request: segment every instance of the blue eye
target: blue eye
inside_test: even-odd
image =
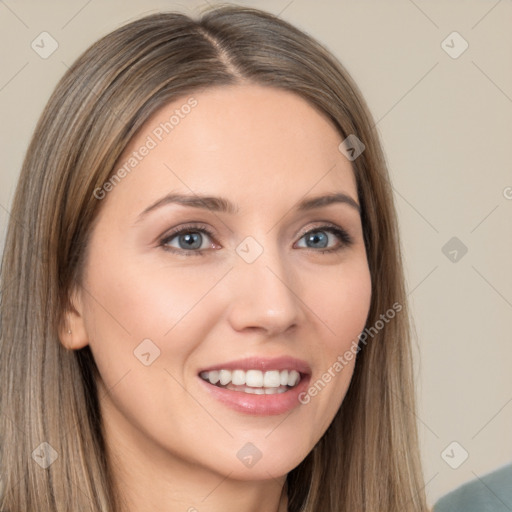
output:
[[[183,244],[180,248],[187,250],[192,249],[197,249],[201,248],[203,236],[200,232],[190,232],[185,234],[180,234],[178,237],[178,242],[180,245]]]
[[[212,248],[214,234],[204,225],[195,225],[191,226],[185,226],[174,231],[169,234],[160,242],[160,246],[165,250],[186,256],[190,256],[194,255],[201,256],[206,254],[208,247]],[[306,244],[298,247],[314,250],[312,252],[329,253],[339,251],[353,243],[351,236],[344,230],[338,227],[331,225],[324,225],[304,233],[299,240],[299,242],[304,239]],[[202,247],[205,243],[205,237],[211,241],[206,247]],[[331,243],[333,238],[338,240],[333,247]]]
[[[204,235],[211,239],[213,237],[213,233],[204,226],[186,226],[168,235],[160,244],[164,249],[189,256],[194,255],[204,255],[205,248],[201,249],[204,242]],[[176,239],[178,247],[171,245],[171,242]]]
[[[306,248],[313,249],[325,249],[318,252],[324,253],[329,252],[334,252],[340,250],[344,247],[352,244],[352,239],[346,231],[340,228],[332,226],[321,226],[309,231],[302,236],[300,240],[305,239],[306,244]],[[329,241],[331,237],[328,235],[334,235],[334,238],[338,238],[341,242],[333,247],[329,247]]]

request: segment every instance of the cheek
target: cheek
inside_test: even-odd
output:
[[[190,279],[190,275],[175,269],[156,268],[146,263],[129,262],[118,259],[115,263],[106,261],[103,266],[91,267],[90,287],[94,290],[98,300],[111,316],[110,321],[115,320],[125,331],[141,333],[148,335],[152,334],[159,338],[173,327],[174,323],[185,316],[193,307],[207,288],[207,284],[200,279]]]
[[[330,274],[326,274],[321,281],[322,286],[309,286],[307,294],[312,308],[326,327],[326,333],[323,341],[327,354],[332,355],[333,351],[345,350],[353,340],[358,338],[364,327],[371,303],[372,288],[370,273],[365,259],[361,258],[352,261],[346,265],[342,265]]]
[[[350,383],[356,362],[359,337],[364,328],[371,303],[372,286],[370,273],[365,259],[359,259],[337,269],[329,279],[323,280],[323,286],[314,288],[308,293],[309,303],[324,325],[323,336],[315,345],[319,365],[306,393],[301,398],[301,402],[317,408],[318,432],[323,432],[331,422],[343,400]]]
[[[195,270],[164,267],[161,262],[152,264],[133,258],[128,258],[104,246],[103,250],[92,253],[89,262],[86,285],[88,292],[86,296],[86,329],[90,336],[90,343],[99,367],[104,360],[108,362],[107,373],[117,366],[120,372],[138,362],[134,357],[134,353],[143,340],[151,340],[160,352],[160,363],[172,361],[172,366],[178,366],[205,336],[219,313],[212,302],[202,300],[222,277],[222,269]]]

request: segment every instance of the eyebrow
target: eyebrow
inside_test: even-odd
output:
[[[170,204],[178,204],[190,207],[205,209],[215,212],[226,213],[233,215],[239,212],[239,207],[223,197],[193,195],[175,194],[171,193],[160,199],[141,212],[137,218],[136,222],[138,222],[150,212]],[[301,200],[295,208],[299,211],[306,211],[338,203],[345,204],[353,208],[359,213],[362,212],[359,205],[351,196],[340,192],[308,198]]]

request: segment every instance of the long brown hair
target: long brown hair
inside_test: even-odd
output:
[[[80,280],[91,228],[102,204],[93,193],[111,177],[120,154],[144,122],[165,104],[208,87],[247,82],[279,88],[298,94],[326,115],[344,138],[353,133],[365,144],[365,151],[352,162],[356,177],[373,292],[367,324],[371,337],[361,343],[351,384],[334,421],[308,456],[287,475],[287,488],[290,512],[333,512],[337,511],[426,512],[415,417],[415,400],[412,375],[411,336],[395,210],[386,165],[372,118],[359,90],[343,66],[315,40],[275,16],[258,10],[231,6],[213,9],[197,20],[178,13],[157,13],[130,23],[105,36],[83,53],[60,80],[40,119],[28,149],[14,199],[2,263],[2,279],[0,356],[0,469],[2,476],[1,512],[86,510],[100,512],[120,512],[105,450],[95,380],[98,372],[88,347],[75,351],[64,349],[58,335],[64,311],[71,307],[70,292]],[[375,327],[394,304],[401,311],[381,329]],[[47,467],[35,463],[37,457],[57,460]]]

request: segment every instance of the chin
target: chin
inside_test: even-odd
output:
[[[247,442],[237,443],[241,446],[234,450],[225,451],[214,464],[210,464],[211,468],[224,475],[229,475],[230,479],[245,481],[267,480],[271,478],[278,478],[286,475],[301,463],[311,450],[303,447],[300,451],[297,446],[290,444],[288,439],[288,446],[284,446],[282,442],[273,443],[265,442],[256,443]]]

